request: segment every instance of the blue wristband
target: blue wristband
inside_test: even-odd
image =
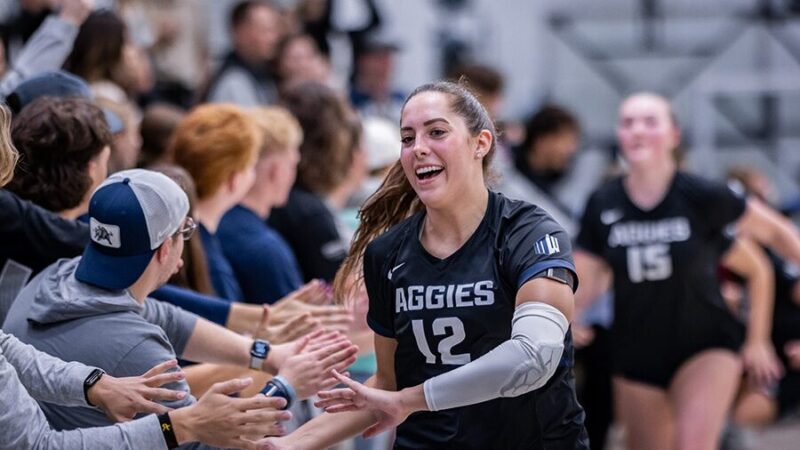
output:
[[[292,404],[296,399],[296,392],[289,382],[284,377],[277,375],[270,380],[260,392],[266,396],[275,396],[284,398],[287,402],[284,410],[289,409]]]

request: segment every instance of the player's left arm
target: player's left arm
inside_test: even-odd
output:
[[[376,411],[376,417],[383,417],[382,423],[376,424],[375,431],[380,431],[392,424],[399,423],[413,412],[429,410],[435,411],[471,405],[502,397],[516,397],[544,386],[557,370],[564,348],[564,341],[574,306],[571,285],[545,277],[534,277],[522,285],[516,296],[516,307],[512,322],[512,337],[478,359],[450,371],[427,380],[423,384],[393,392],[379,391],[340,376],[339,380],[349,388],[319,394],[325,400],[318,405],[331,412],[370,409]]]
[[[749,198],[744,212],[735,224],[737,233],[748,237],[769,248],[784,259],[800,266],[800,233],[791,221],[777,212],[765,203],[755,198]]]
[[[427,409],[438,410],[454,408],[474,404],[501,397],[516,397],[544,386],[557,370],[564,349],[564,341],[574,309],[574,299],[571,285],[546,277],[535,277],[521,285],[516,295],[516,306],[512,322],[511,338],[477,360],[426,381],[423,387]]]

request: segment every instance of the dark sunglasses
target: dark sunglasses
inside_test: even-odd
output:
[[[191,216],[187,216],[182,227],[175,232],[173,236],[181,235],[182,239],[185,241],[189,240],[192,236],[197,227],[197,225]]]

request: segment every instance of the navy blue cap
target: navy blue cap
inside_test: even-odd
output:
[[[111,290],[127,289],[140,277],[151,260],[155,250],[151,248],[150,236],[144,212],[127,178],[121,182],[109,184],[98,189],[92,197],[89,209],[91,241],[85,250],[75,274],[77,280]]]
[[[46,72],[23,81],[15,89],[6,100],[14,115],[38,98],[46,96],[55,97],[81,97],[93,100],[94,96],[88,84],[83,79],[62,70]],[[107,123],[112,134],[117,134],[124,131],[124,123],[120,117],[112,111],[102,108]]]

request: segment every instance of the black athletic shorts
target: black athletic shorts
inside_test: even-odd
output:
[[[711,306],[704,313],[688,319],[678,320],[663,327],[671,331],[669,335],[625,336],[612,328],[612,353],[614,374],[629,380],[643,383],[666,389],[677,371],[688,360],[699,353],[712,349],[723,349],[738,353],[744,340],[744,326],[727,312]]]

